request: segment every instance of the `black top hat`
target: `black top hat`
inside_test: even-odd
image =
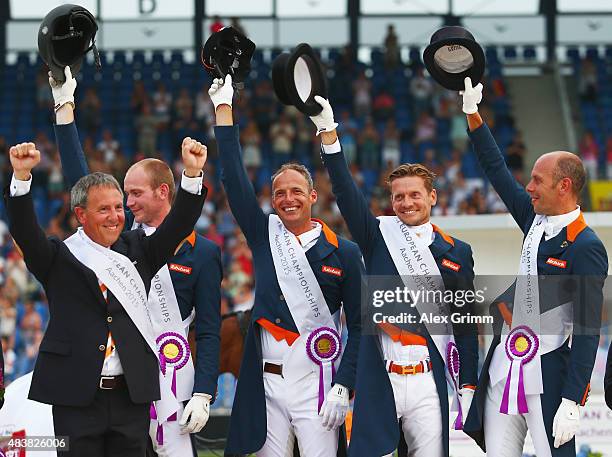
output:
[[[40,56],[50,69],[55,80],[59,82],[65,82],[64,66],[70,66],[72,74],[76,75],[80,69],[84,55],[90,50],[93,50],[96,67],[101,68],[100,59],[95,43],[95,37],[98,27],[94,17],[88,10],[78,5],[70,4],[65,4],[55,8],[48,13],[40,24],[38,35],[38,47]]]
[[[480,81],[484,73],[485,65],[485,58],[483,49],[475,40],[472,34],[466,29],[460,26],[447,26],[440,29],[433,34],[429,44],[424,52],[423,58],[425,66],[434,79],[444,87],[451,90],[464,90],[464,77],[470,77],[474,85]]]
[[[274,60],[272,68],[272,82],[277,97],[284,105],[293,105],[300,111],[309,116],[315,116],[321,112],[322,108],[313,98],[318,95],[328,99],[326,81],[323,70],[319,60],[310,45],[303,43],[297,46],[291,53],[282,53]]]
[[[251,69],[250,62],[256,47],[252,41],[236,29],[229,25],[214,33],[208,38],[201,51],[201,61],[207,72],[214,78],[218,78],[225,79],[227,74],[231,74],[234,87],[240,89],[244,87],[244,82],[249,74]]]

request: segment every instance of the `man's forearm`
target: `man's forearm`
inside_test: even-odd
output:
[[[66,103],[57,110],[56,115],[56,125],[66,125],[72,123],[75,119],[74,114],[74,110],[73,105],[69,103]]]
[[[466,115],[469,129],[471,131],[473,131],[480,127],[484,122],[482,118],[478,112],[475,113]]]
[[[216,126],[229,126],[233,125],[233,115],[231,106],[226,104],[222,104],[217,107],[216,112]]]
[[[28,181],[30,180],[31,174],[30,170],[14,170],[14,175],[17,180],[22,181]]]
[[[331,145],[335,143],[338,139],[337,133],[335,129],[331,131],[330,132],[324,131],[320,133],[321,140],[322,144],[327,145]]]

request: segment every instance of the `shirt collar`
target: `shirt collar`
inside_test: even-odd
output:
[[[426,242],[428,246],[433,242],[435,237],[434,232],[433,225],[429,221],[424,224],[416,226],[408,226],[410,230],[416,234],[418,238]]]
[[[319,222],[315,221],[311,221],[313,227],[312,229],[297,236],[301,246],[303,247],[304,251],[306,251],[314,245],[321,234],[322,230],[322,226]]]
[[[545,239],[548,240],[558,235],[564,227],[568,226],[572,222],[580,216],[581,208],[578,206],[575,210],[564,214],[551,216],[547,216],[544,227],[545,233]]]

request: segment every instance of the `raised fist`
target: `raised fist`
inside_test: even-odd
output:
[[[20,180],[28,180],[30,176],[30,172],[40,161],[40,153],[36,148],[34,143],[29,142],[27,143],[21,143],[10,148],[9,154],[12,167],[16,178]]]
[[[185,167],[185,172],[187,176],[194,177],[199,175],[203,168],[207,158],[207,147],[198,141],[186,136],[182,143],[182,160]]]

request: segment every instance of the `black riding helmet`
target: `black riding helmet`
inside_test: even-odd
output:
[[[227,74],[231,74],[234,87],[239,89],[243,89],[244,83],[250,72],[251,67],[250,62],[256,47],[252,41],[233,27],[228,26],[213,34],[207,40],[202,49],[201,56],[202,64],[211,77],[225,79]]]
[[[80,69],[83,58],[89,50],[93,50],[95,63],[97,68],[101,68],[99,54],[95,44],[95,36],[98,29],[94,16],[86,9],[78,5],[70,4],[64,4],[53,9],[44,18],[39,28],[38,39],[38,47],[40,55],[51,71],[54,79],[60,82],[65,82],[64,67],[70,66],[72,74],[76,75]]]

